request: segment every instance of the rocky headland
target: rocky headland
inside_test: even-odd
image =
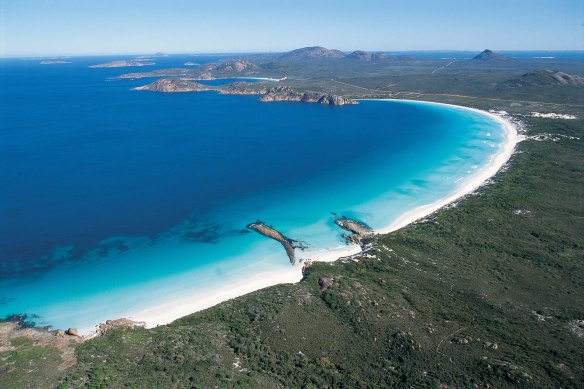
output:
[[[62,371],[75,364],[76,360],[75,353],[76,346],[85,340],[80,337],[61,330],[49,330],[45,328],[31,327],[24,327],[16,323],[10,322],[0,322],[0,353],[18,353],[21,345],[29,344],[39,350],[43,348],[49,348],[56,351],[60,357],[59,365],[55,366],[58,371]],[[4,357],[8,354],[3,354]]]
[[[311,91],[301,91],[303,92],[296,91],[289,87],[285,86],[278,87],[274,87],[269,89],[266,94],[262,95],[259,100],[263,102],[288,101],[310,103],[316,103],[325,105],[338,106],[356,104],[356,101],[338,95],[334,95]]]
[[[265,102],[284,101],[311,103],[316,103],[325,105],[338,106],[356,104],[354,100],[349,99],[342,96],[310,91],[298,91],[288,86],[280,86],[270,87],[264,83],[258,83],[240,82],[219,86],[209,86],[190,81],[190,78],[162,78],[150,84],[134,88],[132,90],[146,90],[158,92],[176,93],[179,92],[197,92],[213,90],[221,94],[242,95],[260,95],[259,101]]]
[[[283,246],[289,258],[291,264],[295,264],[295,259],[294,246],[292,245],[293,241],[282,234],[278,231],[262,222],[258,221],[245,226],[265,236],[280,242]]]
[[[334,221],[336,225],[352,234],[346,236],[346,240],[351,243],[361,245],[362,239],[363,239],[374,234],[374,231],[370,227],[363,223],[343,216],[339,217],[336,217]]]
[[[157,92],[171,93],[188,92],[199,92],[203,91],[214,90],[213,89],[201,84],[182,79],[176,78],[162,78],[150,84],[134,88],[132,90],[145,90]]]

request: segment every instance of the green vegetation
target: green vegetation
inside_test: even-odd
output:
[[[58,366],[62,363],[62,359],[58,350],[52,347],[48,347],[36,345],[33,340],[25,337],[20,337],[11,340],[12,347],[8,350],[0,349],[0,387],[5,388],[31,388],[54,387],[55,383],[63,373],[58,370]]]
[[[571,321],[584,319],[584,238],[583,177],[584,151],[580,139],[554,141],[526,141],[520,144],[509,170],[500,174],[490,186],[425,220],[397,232],[372,239],[373,248],[366,254],[337,264],[312,264],[301,284],[276,286],[236,299],[153,330],[117,330],[77,347],[78,363],[64,378],[61,387],[233,387],[435,387],[445,383],[451,387],[581,387],[584,383],[584,340],[569,329]],[[583,121],[550,121],[535,119],[526,121],[530,134],[543,133],[582,136]],[[321,293],[318,283],[320,277],[334,277],[332,285]]]

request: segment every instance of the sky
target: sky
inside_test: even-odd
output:
[[[348,51],[357,49],[384,51],[425,50],[468,50],[477,51],[487,48],[495,50],[584,50],[584,1],[578,0],[246,0],[0,0],[0,57],[67,55],[135,54],[161,51],[168,53],[209,53],[286,51],[300,47],[317,45]]]

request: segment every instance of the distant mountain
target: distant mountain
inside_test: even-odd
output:
[[[515,59],[504,56],[488,49],[486,49],[471,59],[474,61],[516,61]]]
[[[338,50],[331,50],[323,47],[317,46],[309,47],[301,48],[284,53],[280,55],[277,59],[281,61],[297,61],[319,59],[337,59],[344,58],[345,54]]]
[[[584,87],[584,77],[573,75],[550,69],[540,69],[524,74],[517,78],[506,81],[501,85],[513,88],[531,86],[561,86]]]
[[[375,53],[371,53],[364,51],[360,50],[356,50],[349,54],[344,57],[346,59],[353,59],[360,60],[368,62],[375,62],[387,59],[387,57],[385,54]]]

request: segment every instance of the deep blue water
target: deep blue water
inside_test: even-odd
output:
[[[290,266],[279,244],[244,229],[246,224],[260,218],[292,237],[304,241],[313,249],[325,249],[345,244],[329,217],[331,212],[357,217],[377,228],[387,225],[395,218],[412,207],[434,201],[452,191],[457,181],[490,158],[502,133],[488,117],[455,108],[404,102],[363,101],[356,106],[328,107],[315,104],[261,103],[254,96],[225,96],[210,92],[188,94],[160,94],[129,89],[151,81],[114,79],[119,74],[181,65],[189,59],[202,64],[214,57],[169,57],[157,59],[157,67],[89,69],[88,65],[104,62],[112,58],[71,58],[72,64],[39,65],[37,61],[1,60],[0,71],[0,317],[15,313],[37,314],[42,325],[89,327],[92,323],[149,307],[145,297],[154,301],[192,287],[204,288],[221,278],[257,272],[259,264],[274,271]],[[180,282],[175,279],[195,270],[198,276]]]

